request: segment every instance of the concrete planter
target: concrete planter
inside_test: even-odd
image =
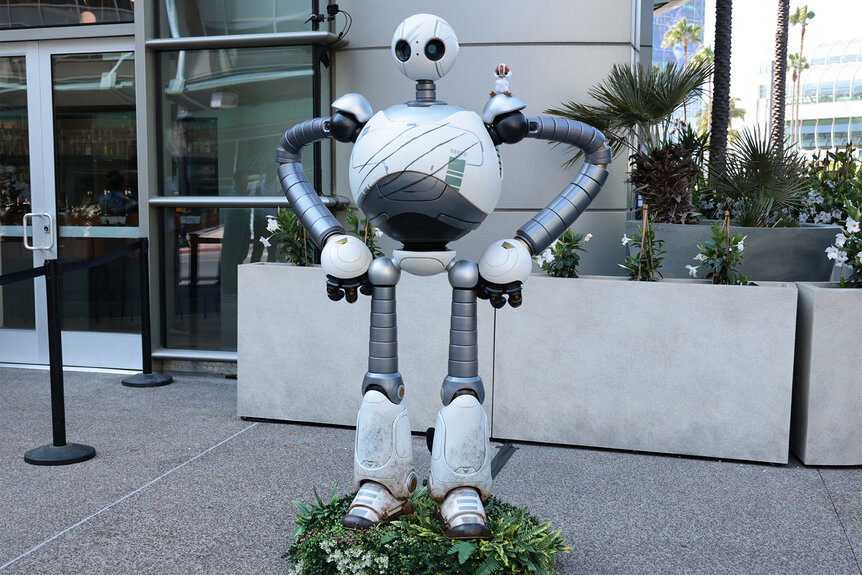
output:
[[[354,426],[361,401],[361,383],[367,367],[370,307],[370,298],[362,295],[356,304],[329,301],[325,292],[325,277],[319,268],[296,267],[289,264],[257,263],[240,265],[238,271],[238,416]],[[400,368],[406,387],[405,401],[414,431],[422,431],[434,425],[440,406],[440,388],[446,374],[447,362],[451,289],[445,275],[421,278],[404,273],[397,287]],[[490,416],[493,408],[492,368],[493,362],[493,308],[480,305],[478,319],[480,375],[486,386],[485,409]]]
[[[534,275],[526,284],[522,309],[503,309],[497,314],[492,435],[496,437],[566,444],[781,463],[788,461],[796,300],[796,288],[791,283],[754,286],[716,286],[694,281],[636,282],[607,278],[561,279]]]
[[[758,228],[731,226],[731,234],[741,233],[746,236],[743,266],[741,272],[754,281],[776,281],[780,282],[801,281],[828,281],[834,264],[825,257],[824,250],[833,243],[840,228],[835,225],[807,224],[797,228]],[[710,221],[698,225],[658,224],[654,226],[656,237],[665,241],[663,248],[666,252],[660,271],[665,278],[682,278],[689,277],[685,265],[695,265],[694,258],[698,246],[711,238]],[[630,236],[642,226],[641,220],[627,220],[625,233]]]
[[[807,465],[862,465],[862,382],[860,378],[860,342],[862,338],[862,290],[832,288],[825,284],[813,284],[799,283],[798,288],[799,297],[791,443],[791,450]]]

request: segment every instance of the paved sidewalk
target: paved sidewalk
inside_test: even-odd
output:
[[[22,462],[25,451],[51,442],[48,371],[2,367],[0,377],[0,574],[178,574],[287,573],[288,565],[279,557],[288,548],[295,515],[291,499],[312,500],[312,487],[328,493],[337,480],[341,493],[350,489],[353,431],[345,429],[242,421],[236,417],[236,381],[212,377],[178,376],[174,384],[160,388],[132,389],[121,386],[119,374],[80,372],[65,373],[68,441],[93,445],[98,455],[88,462],[62,467],[36,467]],[[572,551],[557,563],[562,574],[862,574],[857,557],[862,551],[862,468],[807,468],[796,462],[781,466],[522,444],[495,480],[495,493],[561,528]],[[429,460],[423,437],[414,438],[417,468],[427,472]]]

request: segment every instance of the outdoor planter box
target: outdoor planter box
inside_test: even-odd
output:
[[[862,354],[862,290],[833,288],[825,283],[817,284],[797,283],[799,297],[791,443],[791,449],[803,463],[810,465],[862,465]]]
[[[289,264],[255,263],[238,266],[238,415],[245,417],[354,426],[361,401],[361,384],[368,367],[368,347],[371,297],[361,295],[356,303],[332,302],[326,297],[325,276],[319,267],[296,267]],[[451,288],[445,274],[429,277],[416,277],[403,272],[397,288],[399,364],[406,390],[404,401],[408,408],[413,431],[424,431],[435,424],[437,413],[441,407],[440,388],[447,370],[451,301]],[[490,417],[492,412],[493,310],[486,302],[479,302],[478,321],[480,375],[485,383],[486,396],[483,406]]]
[[[805,224],[799,227],[742,227],[730,225],[731,236],[738,233],[746,236],[743,263],[740,271],[754,282],[771,281],[787,282],[800,281],[829,281],[834,263],[825,256],[825,249],[834,242],[835,236],[840,230],[840,226],[823,224]],[[695,225],[671,224],[653,224],[656,239],[663,240],[664,259],[659,270],[664,278],[684,278],[689,276],[685,265],[698,265],[694,258],[697,253],[697,247],[712,238],[711,221]],[[630,237],[643,226],[642,220],[627,220],[625,233]]]
[[[797,296],[794,284],[768,284],[756,286],[717,286],[697,281],[632,282],[621,278],[564,279],[533,275],[525,284],[522,308],[500,310],[496,316],[493,437],[563,444],[780,463],[788,462],[788,454]]]

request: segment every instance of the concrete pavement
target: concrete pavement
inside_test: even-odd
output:
[[[176,376],[176,383],[162,388],[131,389],[120,385],[119,374],[66,371],[67,441],[89,444],[98,450],[95,459],[70,466],[41,467],[25,464],[24,452],[51,442],[48,371],[0,366],[0,574],[288,573],[288,565],[280,556],[288,549],[295,515],[290,500],[312,500],[312,487],[328,494],[337,481],[339,492],[350,491],[353,431],[349,429],[244,421],[236,417],[236,381],[210,376]],[[495,494],[560,527],[572,551],[557,562],[560,573],[573,574],[862,574],[857,557],[862,551],[862,468],[806,468],[795,460],[784,466],[517,443],[518,449],[495,480]],[[427,473],[429,460],[422,436],[414,439],[417,469]]]

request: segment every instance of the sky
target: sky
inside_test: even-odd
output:
[[[733,4],[731,63],[731,96],[741,98],[740,105],[747,112],[745,123],[749,124],[754,122],[758,86],[769,79],[760,75],[761,65],[770,63],[774,57],[774,45],[777,20],[778,0],[736,0]],[[821,43],[839,40],[862,39],[862,0],[810,0],[803,2],[790,1],[791,13],[805,4],[816,14],[807,27],[804,41],[803,54],[810,63],[815,47]],[[705,42],[714,46],[714,12],[715,0],[706,0]],[[790,25],[789,31],[788,53],[799,52],[800,27]]]

